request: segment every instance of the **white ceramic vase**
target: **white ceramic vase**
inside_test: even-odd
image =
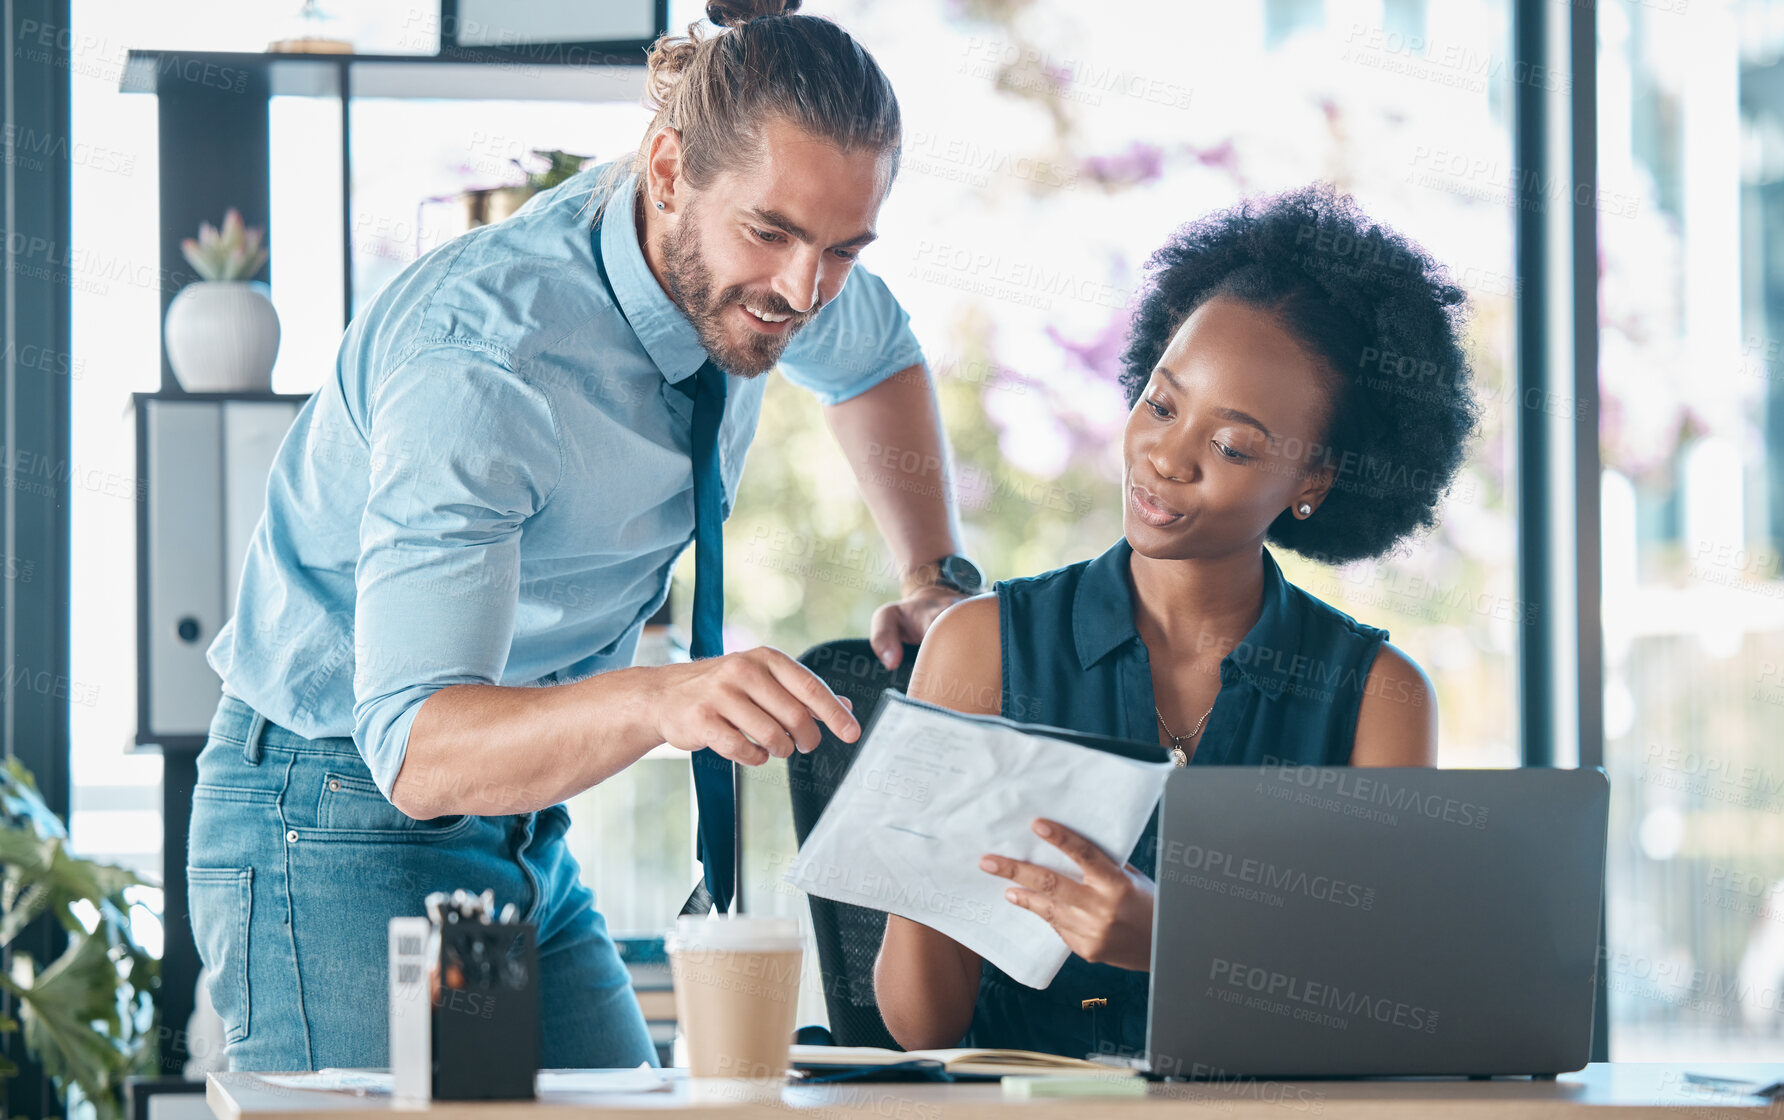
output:
[[[189,392],[219,392],[268,391],[280,340],[280,323],[265,284],[257,281],[196,281],[181,289],[170,304],[164,326],[164,341],[170,363],[182,387]]]

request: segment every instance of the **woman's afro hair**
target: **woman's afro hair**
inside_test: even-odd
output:
[[[1332,374],[1328,428],[1322,446],[1309,450],[1307,469],[1333,468],[1333,486],[1313,516],[1301,521],[1285,510],[1268,529],[1267,540],[1326,563],[1338,563],[1385,554],[1404,538],[1434,527],[1438,505],[1464,460],[1480,414],[1462,341],[1467,299],[1445,268],[1411,240],[1371,221],[1351,198],[1322,183],[1274,196],[1254,198],[1186,225],[1149,259],[1147,279],[1123,361],[1122,385],[1132,409],[1174,334],[1193,311],[1213,296],[1225,296],[1273,314]]]

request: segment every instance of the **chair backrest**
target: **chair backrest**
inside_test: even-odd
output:
[[[831,1034],[836,1045],[898,1047],[881,1020],[874,994],[873,967],[884,934],[886,914],[809,895],[813,932],[817,947]],[[864,639],[829,641],[809,649],[798,659],[838,695],[847,697],[864,727],[884,688],[907,689],[918,647],[907,644],[898,670],[887,670]],[[788,760],[788,777],[794,826],[799,844],[803,844],[854,758],[860,743],[844,743],[820,724],[822,744],[809,754],[794,753]]]

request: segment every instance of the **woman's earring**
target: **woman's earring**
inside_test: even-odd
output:
[[[1310,504],[1303,502],[1297,508],[1297,512],[1300,517],[1304,519],[1310,516],[1312,509]]]

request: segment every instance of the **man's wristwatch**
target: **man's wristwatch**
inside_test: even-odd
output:
[[[915,566],[903,579],[903,590],[907,595],[922,587],[939,585],[968,596],[977,594],[984,589],[985,582],[983,574],[976,564],[964,555],[955,553],[946,555],[935,561]]]

